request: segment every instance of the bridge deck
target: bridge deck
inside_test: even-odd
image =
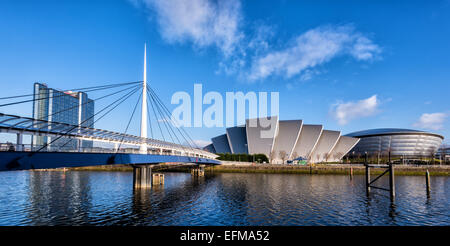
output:
[[[99,129],[56,122],[52,122],[25,117],[0,113],[0,132],[9,133],[16,133],[33,135],[38,136],[58,137],[63,135],[66,138],[72,138],[77,139],[111,143],[120,143],[139,146],[144,142],[150,149],[155,148],[153,149],[169,150],[173,152],[177,152],[180,156],[186,155],[210,158],[212,159],[217,157],[216,155],[203,150],[191,147],[160,140],[148,138],[142,138],[137,136]]]
[[[152,155],[138,154],[120,153],[116,154],[112,153],[85,153],[63,152],[0,152],[0,171],[24,170],[35,169],[42,169],[68,167],[76,167],[89,166],[123,164],[157,164],[167,162],[177,162],[201,164],[218,165],[220,161],[212,159],[185,156],[165,155]]]

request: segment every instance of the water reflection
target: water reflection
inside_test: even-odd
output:
[[[432,177],[432,196],[427,198],[422,177],[396,177],[397,195],[395,201],[390,201],[388,191],[373,190],[366,197],[364,176],[355,175],[352,179],[344,175],[297,175],[275,174],[208,174],[203,177],[194,177],[186,173],[165,173],[165,186],[154,186],[150,189],[132,189],[132,172],[39,172],[30,172],[10,172],[0,173],[0,225],[450,225],[449,200],[450,196],[448,188],[450,181],[449,177]],[[380,186],[388,185],[387,178],[378,180]]]
[[[33,212],[27,214],[31,224],[38,225],[78,224],[89,220],[87,211],[91,209],[90,184],[89,176],[83,175],[79,173],[70,173],[68,176],[65,172],[59,171],[50,172],[42,171],[32,171],[30,173],[28,194],[29,198],[29,202],[27,210]]]

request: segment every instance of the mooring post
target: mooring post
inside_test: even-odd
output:
[[[353,169],[351,165],[350,167],[350,179],[354,178],[353,177]]]
[[[389,164],[389,177],[390,193],[390,197],[392,201],[395,197],[395,187],[394,170],[393,165],[390,161]]]
[[[370,169],[368,163],[367,151],[365,154],[365,164],[364,162],[365,168],[366,184],[366,189],[368,195],[370,191]]]
[[[427,197],[430,197],[430,174],[427,168],[426,175],[426,185]]]

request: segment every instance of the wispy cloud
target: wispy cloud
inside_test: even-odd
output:
[[[204,0],[191,0],[187,1],[181,0],[129,0],[137,7],[143,7],[155,13],[156,17],[162,37],[170,43],[177,43],[192,42],[195,46],[200,48],[214,45],[222,51],[225,56],[231,55],[234,51],[237,45],[243,37],[243,33],[240,32],[241,12],[241,5],[239,0],[220,0],[216,1]]]
[[[359,118],[371,116],[377,113],[380,102],[376,95],[369,97],[369,98],[357,101],[343,102],[339,102],[333,105],[330,112],[335,119],[337,120],[340,125],[344,125],[348,123],[352,120]]]
[[[256,57],[253,59],[249,77],[250,80],[256,80],[263,79],[272,75],[280,75],[289,78],[328,62],[340,55],[349,55],[359,61],[366,61],[374,59],[381,51],[381,48],[367,37],[356,31],[352,25],[334,26],[330,25],[316,28],[308,31],[296,37],[291,44],[277,51],[271,51],[261,56]]]
[[[212,143],[211,142],[211,141],[200,140],[196,139],[198,140],[193,140],[193,142],[195,145],[195,147],[203,148],[204,147]]]
[[[439,113],[426,113],[422,114],[418,121],[412,125],[415,127],[422,128],[426,129],[437,130],[443,129],[443,125],[448,115],[449,114],[443,113],[441,113],[437,112]]]
[[[260,81],[272,76],[276,76],[289,79],[297,75],[299,80],[308,80],[318,73],[319,67],[339,56],[348,56],[353,58],[357,61],[371,61],[380,55],[382,48],[366,35],[356,31],[353,24],[320,26],[297,35],[289,40],[278,40],[274,43],[272,42],[276,34],[276,28],[270,25],[266,25],[263,20],[257,20],[249,23],[244,21],[240,0],[129,0],[136,8],[143,9],[150,12],[150,18],[157,21],[162,38],[170,43],[192,43],[195,48],[217,47],[223,56],[218,65],[217,73],[233,74],[246,81]]]

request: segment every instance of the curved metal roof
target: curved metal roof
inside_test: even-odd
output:
[[[345,135],[345,136],[356,137],[365,137],[381,135],[403,135],[410,134],[427,135],[431,135],[439,137],[443,139],[444,139],[444,137],[438,134],[423,131],[411,129],[391,128],[380,128],[376,129],[371,129],[354,132]]]

